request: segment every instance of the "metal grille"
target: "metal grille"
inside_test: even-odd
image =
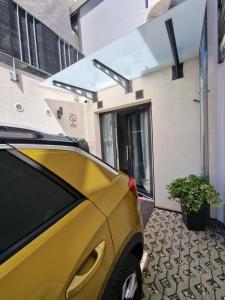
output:
[[[29,66],[49,74],[54,74],[84,57],[84,55],[56,34],[44,24],[39,21],[26,11],[11,0],[0,0],[0,51],[17,59],[24,63],[29,65]]]
[[[18,40],[17,29],[17,25],[16,18],[15,7],[14,3],[8,1],[2,0],[0,0],[0,49],[2,49],[6,54],[11,55],[17,58],[19,58]]]

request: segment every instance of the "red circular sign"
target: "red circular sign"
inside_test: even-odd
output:
[[[75,114],[70,114],[70,118],[69,116],[71,122],[74,122],[72,123],[76,122],[77,118]]]

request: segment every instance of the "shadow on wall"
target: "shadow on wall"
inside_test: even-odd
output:
[[[49,108],[49,114],[56,119],[59,125],[62,129],[61,133],[72,137],[85,137],[84,111],[83,103],[75,102],[63,101],[51,99],[45,99],[46,102]]]
[[[22,77],[20,73],[16,73],[17,78],[17,82],[16,80],[15,83],[23,94],[24,94],[24,90]],[[11,70],[10,72],[10,77],[14,76],[13,75],[13,73]]]

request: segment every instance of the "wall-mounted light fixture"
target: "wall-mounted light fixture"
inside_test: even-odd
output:
[[[93,101],[85,97],[81,96],[79,97],[77,102],[80,103],[86,104],[90,102],[93,103]]]
[[[59,107],[59,109],[57,111],[57,119],[61,119],[61,118],[63,114],[63,107]]]
[[[18,103],[17,104],[16,102],[15,107],[18,112],[23,112],[24,110],[24,108],[22,104]]]
[[[52,115],[51,111],[48,109],[46,111],[46,115],[49,117],[53,116]]]

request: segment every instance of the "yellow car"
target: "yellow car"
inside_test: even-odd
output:
[[[141,279],[140,262],[143,251],[143,245],[142,224],[135,180],[117,171],[89,153],[87,144],[83,139],[46,135],[32,130],[0,126],[0,133],[0,293],[0,300],[63,300],[67,299],[86,300],[105,299],[103,300],[141,299]]]

